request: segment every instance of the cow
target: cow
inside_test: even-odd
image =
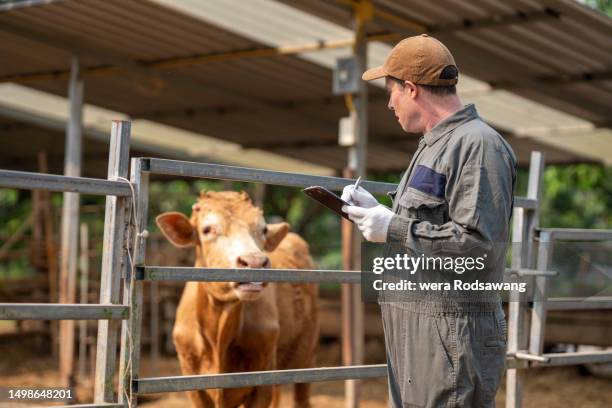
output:
[[[306,283],[226,282],[192,282],[186,283],[178,306],[173,333],[173,338],[183,375],[194,375],[313,367],[319,332],[318,309],[318,288],[316,284]],[[287,222],[266,224],[261,209],[254,206],[247,192],[227,192],[202,191],[198,200],[193,206],[190,219],[178,212],[167,212],[156,217],[156,222],[165,237],[177,247],[196,247],[195,267],[220,268],[253,268],[312,269],[314,265],[306,242],[297,234],[290,232]],[[279,406],[280,386],[252,387],[188,391],[193,407],[216,407],[231,408],[241,406],[248,408]],[[309,383],[299,383],[294,386],[294,407],[309,408]]]

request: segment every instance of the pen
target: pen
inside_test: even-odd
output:
[[[359,176],[355,183],[355,185],[354,189],[357,190],[361,182],[361,176]]]

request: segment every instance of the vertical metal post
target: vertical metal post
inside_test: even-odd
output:
[[[535,234],[539,219],[539,207],[541,199],[541,187],[544,162],[542,152],[531,152],[527,198],[533,199],[537,201],[536,209],[532,210],[521,208],[515,208],[513,216],[512,261],[512,268],[516,269],[524,267],[530,268],[534,266],[532,254]],[[528,345],[530,318],[529,309],[524,294],[514,292],[510,293],[508,334],[508,353],[526,349]],[[522,404],[522,369],[513,368],[506,371],[506,408],[520,408]],[[527,283],[530,287],[533,279],[529,278]]]
[[[160,317],[159,308],[159,281],[155,281],[149,283],[150,295],[150,367],[151,373],[156,373],[158,369],[159,355],[159,321]]]
[[[137,397],[132,391],[132,380],[138,378],[139,374],[142,309],[143,305],[143,281],[135,280],[131,268],[129,268],[124,282],[123,303],[130,306],[130,315],[128,320],[122,321],[119,388],[119,403],[128,404],[131,408],[136,407]],[[148,194],[149,174],[144,167],[145,159],[132,159],[131,166],[131,175],[130,179],[135,190],[137,218],[135,224],[131,230],[133,233],[131,237],[133,244],[133,266],[139,266],[144,265],[145,260],[146,240],[148,233],[146,232],[148,212]]]
[[[541,355],[543,350],[547,308],[546,306],[549,282],[547,277],[543,276],[539,276],[535,278],[535,289],[532,313],[531,316],[531,325],[529,345],[529,350],[530,354]],[[552,256],[553,238],[553,234],[549,232],[544,231],[540,233],[538,249],[537,270],[548,270]]]
[[[88,304],[88,290],[89,268],[89,255],[88,224],[83,222],[80,227],[80,254],[79,259],[80,281],[80,304]],[[86,360],[87,342],[87,320],[79,320],[78,366],[77,371],[79,378],[84,379],[86,376],[86,370],[87,364]]]
[[[63,196],[61,230],[61,235],[59,303],[75,303],[78,235],[79,217],[79,193],[64,192]],[[83,81],[81,77],[79,58],[74,56],[71,63],[71,71],[68,90],[70,111],[67,125],[65,143],[65,155],[64,174],[68,176],[81,176],[82,136]],[[65,320],[60,322],[60,335],[61,339],[60,346],[60,380],[63,387],[72,387],[74,383],[74,321]]]
[[[349,148],[349,169],[358,177],[365,177],[367,168],[368,104],[368,90],[366,81],[359,81],[358,93],[351,96],[356,115],[356,132],[355,145]],[[343,304],[349,306],[349,310],[345,315],[351,319],[345,323],[350,333],[349,338],[344,340],[350,343],[350,352],[346,354],[350,359],[350,363],[354,365],[362,365],[364,358],[364,306],[361,300],[360,286],[352,285],[344,293],[349,299],[344,299]],[[373,7],[369,0],[361,0],[354,7],[355,17],[354,23],[355,39],[353,52],[357,62],[358,72],[363,72],[367,67],[367,43],[365,39],[366,29],[365,31],[366,22],[372,17]],[[353,233],[347,236],[351,246],[350,256],[352,257],[352,269],[361,270],[361,259],[360,234],[353,225]],[[350,408],[355,408],[359,406],[359,380],[347,380],[345,388],[345,407]]]
[[[121,272],[128,264],[126,257],[127,231],[126,218],[130,209],[131,197],[106,196],[105,225],[103,242],[100,295],[100,304],[120,304],[120,292]],[[98,324],[96,363],[94,383],[94,403],[114,402],[114,377],[116,366],[118,320],[100,320]],[[130,137],[130,121],[113,121],[112,125],[108,171],[108,179],[115,179],[119,177],[127,178],[128,172]]]

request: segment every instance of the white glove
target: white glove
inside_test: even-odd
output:
[[[377,199],[370,193],[361,186],[356,189],[354,184],[351,184],[344,187],[343,192],[341,196],[342,199],[350,204],[364,208],[371,208],[379,205]]]
[[[348,214],[350,219],[355,222],[357,226],[366,240],[372,242],[386,242],[388,228],[394,213],[390,209],[383,205],[377,205],[370,208],[366,208],[355,206],[343,206],[342,210]]]

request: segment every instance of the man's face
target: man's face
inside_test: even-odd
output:
[[[387,78],[386,77],[385,83],[388,96],[389,94],[388,108],[393,111],[400,125],[405,132],[414,133],[418,133],[422,131],[419,121],[420,117],[416,102],[413,96],[413,88],[408,84],[402,85],[397,81]]]

